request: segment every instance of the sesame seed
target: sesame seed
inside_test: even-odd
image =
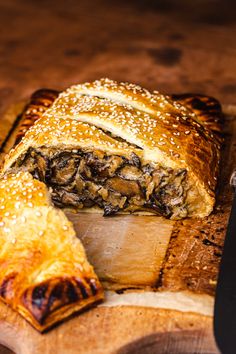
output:
[[[6,227],[4,227],[3,230],[5,233],[9,233],[11,231],[10,228]]]

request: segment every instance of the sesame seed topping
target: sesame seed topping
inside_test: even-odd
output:
[[[6,227],[4,227],[3,230],[5,233],[9,233],[11,231],[10,228]]]
[[[23,216],[22,215],[21,220],[24,224],[26,222],[26,218],[27,217]]]

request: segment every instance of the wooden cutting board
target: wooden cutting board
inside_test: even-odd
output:
[[[23,319],[4,304],[0,302],[0,342],[18,353],[28,354],[47,353],[156,353],[218,353],[212,333],[212,320],[213,300],[220,258],[232,197],[228,183],[230,173],[236,162],[235,150],[236,134],[236,107],[228,106],[224,108],[227,114],[225,129],[226,138],[223,154],[219,193],[216,209],[211,216],[203,220],[189,220],[174,222],[155,216],[119,216],[106,219],[97,214],[68,214],[86,249],[89,259],[94,266],[107,292],[107,299],[104,304],[69,320],[47,333],[42,335],[37,332]],[[0,122],[0,137],[3,141],[2,157],[12,144],[17,127],[15,117],[22,107],[21,103],[11,108]]]

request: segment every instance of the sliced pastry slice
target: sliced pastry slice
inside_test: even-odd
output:
[[[89,211],[96,209],[104,210],[104,215],[127,212],[154,213],[174,219],[196,216],[204,217],[212,211],[215,200],[215,191],[219,168],[220,150],[220,141],[211,128],[206,124],[207,120],[205,112],[210,105],[206,106],[204,113],[200,110],[194,110],[190,104],[180,104],[177,99],[162,95],[157,92],[152,93],[134,84],[118,83],[105,78],[94,82],[74,86],[63,92],[26,133],[24,137],[16,147],[10,151],[3,168],[3,174],[11,171],[16,172],[20,170],[28,171],[35,177],[45,182],[50,188],[53,201],[57,206]],[[220,105],[213,125],[220,131]]]
[[[82,244],[76,236],[72,226],[62,211],[53,207],[50,197],[45,184],[33,178],[29,173],[21,172],[17,174],[9,174],[0,181],[0,298],[18,312],[39,331],[44,331],[73,314],[103,299],[103,291],[98,279],[92,267],[88,262]]]

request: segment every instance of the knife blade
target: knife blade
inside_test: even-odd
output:
[[[216,292],[214,311],[214,333],[217,345],[222,354],[236,354],[236,169],[230,179],[230,183],[234,190],[234,197],[230,216],[226,234],[220,266]]]

